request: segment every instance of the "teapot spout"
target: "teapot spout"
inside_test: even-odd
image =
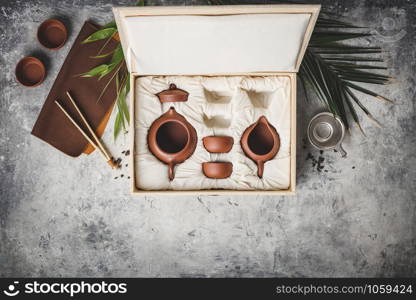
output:
[[[172,181],[174,178],[175,177],[174,172],[174,165],[173,163],[169,163],[168,166],[168,173],[169,181]]]
[[[269,123],[266,117],[265,116],[261,116],[258,120],[257,123],[262,123],[266,125],[270,124]]]
[[[262,161],[257,161],[257,166],[258,170],[257,174],[259,178],[262,178],[263,177],[264,169],[264,163],[266,162]]]

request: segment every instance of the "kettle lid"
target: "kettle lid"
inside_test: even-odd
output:
[[[189,93],[181,89],[177,88],[175,84],[171,83],[169,87],[169,89],[164,90],[156,94],[156,95],[162,103],[167,102],[184,102],[188,100],[188,97]]]

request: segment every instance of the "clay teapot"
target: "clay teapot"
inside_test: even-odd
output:
[[[174,166],[179,163],[181,163],[190,157],[196,149],[197,141],[197,134],[194,128],[181,114],[177,113],[173,106],[167,112],[153,122],[148,132],[147,140],[149,149],[154,156],[164,163],[168,164],[168,175],[170,180],[174,180]]]
[[[264,163],[267,161],[272,159],[278,152],[280,148],[280,139],[279,135],[276,130],[268,121],[266,117],[261,116],[258,121],[249,126],[244,132],[241,138],[241,146],[245,154],[257,164],[258,170],[258,177],[262,178],[264,170]]]

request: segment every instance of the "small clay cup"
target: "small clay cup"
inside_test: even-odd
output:
[[[203,140],[203,144],[205,148],[208,152],[215,153],[227,153],[232,149],[234,142],[233,138],[228,136],[208,136],[201,139]]]
[[[68,35],[67,30],[63,23],[58,20],[54,19],[47,19],[38,27],[37,36],[38,40],[44,47],[48,49],[55,50],[60,49],[65,43]]]
[[[216,179],[222,179],[230,177],[232,173],[233,169],[233,164],[230,162],[203,162],[202,165],[203,172],[206,177]]]
[[[44,80],[46,73],[45,67],[43,63],[38,59],[34,57],[25,57],[19,61],[16,66],[15,73],[17,81],[24,86],[29,87],[34,87],[40,85]]]

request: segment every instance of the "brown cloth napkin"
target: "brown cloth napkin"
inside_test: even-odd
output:
[[[85,22],[68,55],[63,64],[59,73],[43,106],[36,122],[32,130],[32,134],[70,156],[77,157],[83,152],[88,153],[92,152],[89,143],[67,118],[53,101],[58,100],[80,126],[88,133],[88,130],[67,97],[66,91],[69,91],[93,129],[95,130],[98,135],[102,134],[109,117],[116,98],[116,84],[114,79],[112,81],[98,103],[97,101],[100,95],[108,81],[114,73],[114,71],[100,80],[96,77],[90,78],[83,78],[78,75],[88,71],[94,67],[109,61],[109,57],[97,59],[91,57],[96,56],[107,40],[98,41],[82,45],[82,41],[100,28],[90,22]],[[112,39],[104,48],[103,53],[109,53],[116,47],[117,41]]]

